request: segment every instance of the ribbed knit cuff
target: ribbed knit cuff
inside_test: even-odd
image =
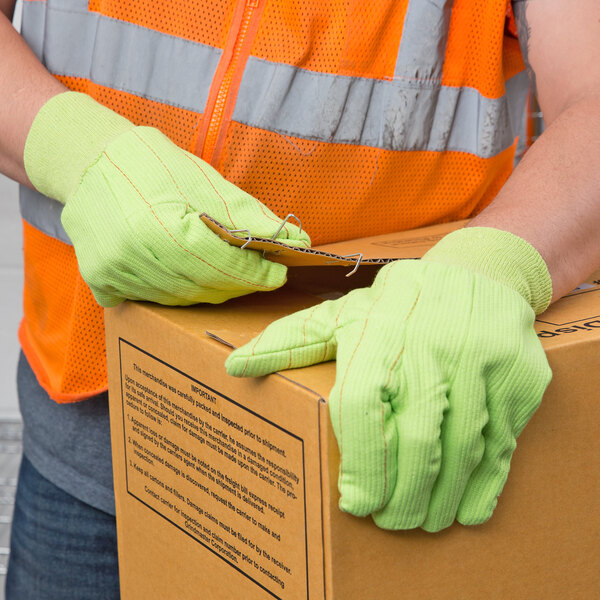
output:
[[[111,110],[103,106],[85,94],[74,92],[64,92],[53,97],[45,103],[36,116],[27,137],[24,153],[24,161],[26,172],[36,189],[46,195],[64,203],[76,188],[85,170],[96,161],[109,141],[134,127],[132,123]]]
[[[440,263],[460,265],[470,270],[486,276],[517,291],[530,305],[537,315],[542,312],[549,306],[552,296],[552,284],[550,275],[546,264],[536,249],[525,240],[507,231],[484,227],[469,227],[458,230],[447,235],[424,255],[422,260]]]

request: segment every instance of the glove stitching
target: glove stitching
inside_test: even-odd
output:
[[[160,219],[154,210],[153,206],[148,202],[135,185],[129,178],[112,160],[105,150],[103,153],[109,161],[123,176],[130,184],[144,202],[149,208],[156,220],[178,247],[190,255],[199,260],[219,273],[237,281],[240,281],[248,285],[269,290],[273,288],[261,284],[243,279],[221,270],[214,265],[189,250],[181,245]]]
[[[475,302],[475,296],[476,278],[473,275],[471,285],[471,292],[470,296],[471,302],[469,309],[468,321],[469,325],[465,334],[461,349],[458,358],[454,363],[455,367],[454,372],[448,383],[448,391],[452,388],[458,374],[460,365],[461,365],[467,344],[467,342],[470,338],[470,335],[473,328],[473,314]],[[472,273],[476,276],[479,273]],[[468,268],[464,270],[468,272]],[[441,433],[440,438],[441,440]]]
[[[325,340],[323,355],[320,360],[319,362],[321,363],[324,362],[327,356],[328,347],[329,341],[327,340]]]
[[[157,153],[154,150],[134,129],[133,134],[151,151],[167,172],[172,182],[175,186],[181,197],[185,202],[188,209],[191,210],[191,207],[189,202],[185,195],[180,188],[177,182],[168,168]]]
[[[74,197],[81,186],[87,173],[91,169],[99,162],[105,150],[101,150],[96,158],[88,165],[84,168],[75,186],[72,191],[68,196],[66,200],[60,200],[56,197],[55,199],[60,202],[66,207],[68,201],[69,201]],[[61,216],[61,222],[62,220],[62,214]]]
[[[312,309],[306,317],[303,322],[303,326],[302,330],[303,332],[303,341],[302,346],[304,347],[306,343],[306,325],[308,320],[312,318],[319,305],[320,304],[316,304]]]
[[[225,200],[222,196],[218,191],[202,167],[186,153],[183,155],[190,161],[199,169],[210,185],[215,193],[221,200],[227,213],[229,219],[233,227],[237,229],[238,227],[235,223],[229,211],[228,205]]]
[[[334,331],[337,330],[338,326],[339,319],[349,299],[350,295],[348,293],[344,298],[335,320]]]
[[[381,502],[375,510],[377,511],[382,509],[386,503],[387,485],[387,451],[384,454],[384,472],[386,476],[384,480],[384,484]],[[395,360],[390,368],[387,381],[384,387],[388,388],[391,381],[391,376],[394,369],[404,352],[405,346],[403,345]],[[383,439],[385,440],[385,408],[383,402],[381,405],[381,415]],[[390,410],[393,412],[393,409],[390,403]]]
[[[475,296],[476,276],[479,273],[472,273],[471,286],[471,293],[470,295],[471,301],[469,309],[468,321],[469,325],[465,334],[461,349],[457,359],[454,363],[455,367],[454,372],[448,383],[448,390],[446,393],[447,407],[446,411],[450,409],[449,395],[457,376],[463,361],[468,340],[473,327],[473,313],[475,301]],[[429,520],[431,514],[430,509],[431,504],[438,480],[444,466],[444,447],[442,439],[444,427],[447,421],[444,417],[440,426],[439,440],[440,446],[440,467],[431,488],[429,500],[427,507],[427,512],[422,524]],[[466,272],[470,270],[462,267]],[[471,473],[475,470],[476,466]]]
[[[497,459],[492,464],[495,468],[495,473],[491,473],[491,478],[495,481],[498,474],[502,475],[502,481],[499,487],[494,493],[492,499],[492,513],[497,503],[497,499],[500,495],[506,482],[510,468],[510,463],[516,447],[516,437],[514,434],[514,428],[507,417],[505,420],[511,431],[511,438],[514,445],[510,453],[508,460],[505,465],[500,464],[499,469]],[[474,486],[473,481],[473,476],[477,470],[481,467],[489,453],[490,444],[483,433],[490,423],[490,418],[481,432],[484,440],[485,446],[483,455],[479,463],[473,470],[468,479],[463,492],[463,496],[458,506],[457,515],[461,510],[463,500],[467,489]],[[524,352],[524,345],[521,343],[518,354],[513,361],[501,387],[497,395],[509,385],[513,371],[517,365]],[[484,522],[492,514],[489,510],[490,503],[489,502],[490,495],[487,494],[485,506],[487,509],[485,515],[488,517],[479,522]],[[486,409],[489,417],[490,413],[488,399],[490,395],[487,391],[487,380],[486,382]],[[477,487],[480,491],[486,487],[480,483]],[[481,498],[478,502],[479,509],[481,508],[482,502]],[[508,408],[505,404],[506,411],[508,412]],[[480,509],[477,514],[481,515]],[[465,524],[462,520],[458,521]]]
[[[525,346],[523,342],[523,337],[519,335],[520,345],[518,351],[511,364],[508,373],[504,379],[504,381],[494,396],[494,397],[498,397],[505,392],[512,382],[512,374],[521,361],[522,358],[525,354]],[[502,402],[503,406],[506,406],[507,411],[514,406],[514,402],[510,404],[510,408],[507,402]],[[488,405],[487,398],[490,396],[487,393],[487,385],[486,388],[486,406]],[[511,424],[511,430],[515,429]],[[507,421],[510,416],[511,415],[507,415]],[[510,432],[514,435],[514,431]],[[515,440],[516,436],[514,436]]]
[[[363,328],[361,335],[353,351],[345,371],[344,377],[340,386],[338,412],[339,434],[339,451],[340,455],[339,472],[340,483],[343,476],[343,443],[342,420],[342,404],[343,390],[346,380],[347,374],[349,373],[351,364],[362,341],[368,324],[368,319],[375,307],[382,298],[384,294],[386,284],[388,280],[391,269],[388,269],[383,282],[381,286],[379,295],[375,301],[371,306],[365,317]],[[384,435],[383,437],[384,451],[384,464],[386,464],[387,458],[387,443]],[[387,487],[387,470],[384,470],[384,487]]]
[[[285,352],[289,352],[291,348],[287,348],[283,350],[273,350],[259,353],[259,357],[276,356],[281,355]],[[324,344],[327,346],[333,341],[333,335],[328,340],[315,342],[304,347],[309,349],[314,347],[318,347]],[[248,366],[248,361],[255,356],[255,346],[251,353],[246,358],[247,363],[239,377],[244,377]],[[255,345],[257,344],[260,338],[264,332],[261,332],[255,341]],[[281,367],[276,371],[284,370],[291,367]],[[313,362],[309,364],[318,364],[318,361]]]
[[[306,326],[307,322],[311,319],[316,311],[320,305],[318,304],[313,308],[304,320],[303,325],[303,340],[302,347],[305,348],[306,346]],[[327,355],[328,346],[329,342],[333,336],[333,333],[330,340],[325,340],[323,354],[321,358],[318,362],[324,362]],[[291,348],[290,350],[290,366],[291,364]],[[336,320],[336,326],[337,324],[337,318]]]
[[[405,351],[405,345],[403,345],[391,366],[388,372],[388,377],[386,381],[385,388],[389,388],[391,381],[392,374],[397,364]],[[387,490],[387,475],[384,481],[384,485],[381,503],[377,507],[376,511],[380,510],[384,507]],[[414,311],[421,294],[421,290],[420,290],[411,308],[404,321],[406,324],[412,315]],[[383,402],[381,405],[382,425],[383,438],[385,441],[385,408]],[[387,452],[384,456],[384,472],[387,473]],[[393,409],[390,403],[390,410],[393,412]]]
[[[266,330],[265,328],[256,338],[252,348],[251,354],[246,357],[246,362],[242,371],[241,376],[245,376],[246,372],[249,362],[250,358],[254,356],[255,350],[258,343],[263,336]]]

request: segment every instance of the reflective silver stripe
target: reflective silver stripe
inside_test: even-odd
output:
[[[87,10],[87,0],[49,0],[45,2],[24,2],[23,13],[22,35],[51,72],[59,75],[86,78],[98,84],[160,102],[201,113],[204,111],[209,91],[222,51],[215,48],[100,15]]]
[[[316,141],[363,145],[392,150],[456,151],[470,153],[483,158],[491,157],[511,146],[517,134],[527,89],[526,73],[519,73],[507,82],[505,96],[497,99],[486,98],[473,88],[407,84],[404,80],[387,81],[318,73],[250,57],[245,70],[232,120],[251,126],[282,134]]]
[[[431,78],[439,78],[451,4],[450,0],[411,0],[396,64],[397,78],[392,81],[324,74],[250,57],[246,65],[233,116],[234,121],[286,135],[319,141],[363,145],[392,150],[461,151],[485,158],[496,155],[513,144],[524,107],[526,76],[518,75],[507,84],[507,95],[498,99],[487,98],[474,89],[442,86]],[[97,83],[191,110],[203,111],[210,86],[221,52],[212,48],[89,12],[86,0],[49,0],[45,2],[24,2],[24,34],[52,71],[59,74],[90,78]],[[425,31],[438,39],[434,48],[422,44]],[[419,81],[410,76],[418,73],[429,77]],[[46,37],[42,45],[36,37],[44,32]]]
[[[46,10],[46,2],[39,2],[24,0],[22,8],[22,13],[21,34],[38,58],[43,61],[43,45],[45,32]]]
[[[394,75],[394,78],[417,82],[420,86],[439,83],[441,79],[453,0],[410,0],[406,12]]]
[[[19,191],[19,196],[21,215],[24,220],[44,233],[67,244],[72,245],[69,237],[63,227],[60,219],[63,207],[63,205],[55,200],[49,198],[36,191],[21,185]]]
[[[485,97],[474,88],[441,86],[441,80],[453,0],[411,0],[406,13],[393,81],[333,75],[309,71],[252,57],[248,60],[233,115],[235,121],[284,135],[324,142],[365,145],[390,150],[454,151],[470,153],[483,158],[495,156],[513,144],[525,109],[527,79],[524,74],[519,74],[506,83],[506,95],[495,100]]]
[[[526,70],[519,74],[521,79],[519,87],[515,86],[512,82],[514,78],[507,81],[507,96],[509,100],[508,108],[513,130],[517,132],[518,142],[515,152],[514,164],[515,168],[522,158],[527,148],[527,139],[528,117],[527,100],[530,87],[530,82]]]

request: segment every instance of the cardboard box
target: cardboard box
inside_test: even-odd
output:
[[[543,403],[519,440],[508,481],[492,519],[482,526],[466,527],[457,524],[435,535],[419,530],[391,532],[378,529],[369,518],[358,518],[339,512],[337,486],[338,450],[329,422],[327,395],[334,381],[335,366],[333,362],[257,379],[237,379],[226,375],[223,364],[230,350],[223,342],[237,346],[249,340],[275,318],[318,302],[320,298],[290,288],[235,300],[222,305],[175,309],[141,303],[127,303],[107,312],[107,343],[122,599],[369,599],[590,599],[598,596],[600,521],[598,502],[600,495],[600,273],[541,315],[536,325],[555,375]],[[389,254],[395,248],[412,246],[419,255],[451,226],[436,229],[368,239],[358,243],[364,252]],[[349,254],[347,244],[332,251]]]

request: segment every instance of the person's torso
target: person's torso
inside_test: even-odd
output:
[[[22,34],[48,69],[71,89],[85,92],[138,124],[158,127],[179,145],[211,163],[227,178],[266,204],[281,217],[293,212],[316,244],[406,229],[469,217],[490,202],[512,170],[517,136],[524,124],[527,81],[516,38],[506,35],[507,0],[385,0],[370,4],[355,0],[208,0],[149,2],[144,0],[24,0]],[[77,398],[103,388],[106,371],[90,379],[85,373],[103,370],[102,314],[79,276],[69,239],[60,224],[60,205],[29,190],[21,192],[28,274],[25,295],[25,318],[21,337],[30,362],[55,398]],[[68,357],[55,357],[61,343]],[[68,375],[71,369],[82,371],[82,376]]]

